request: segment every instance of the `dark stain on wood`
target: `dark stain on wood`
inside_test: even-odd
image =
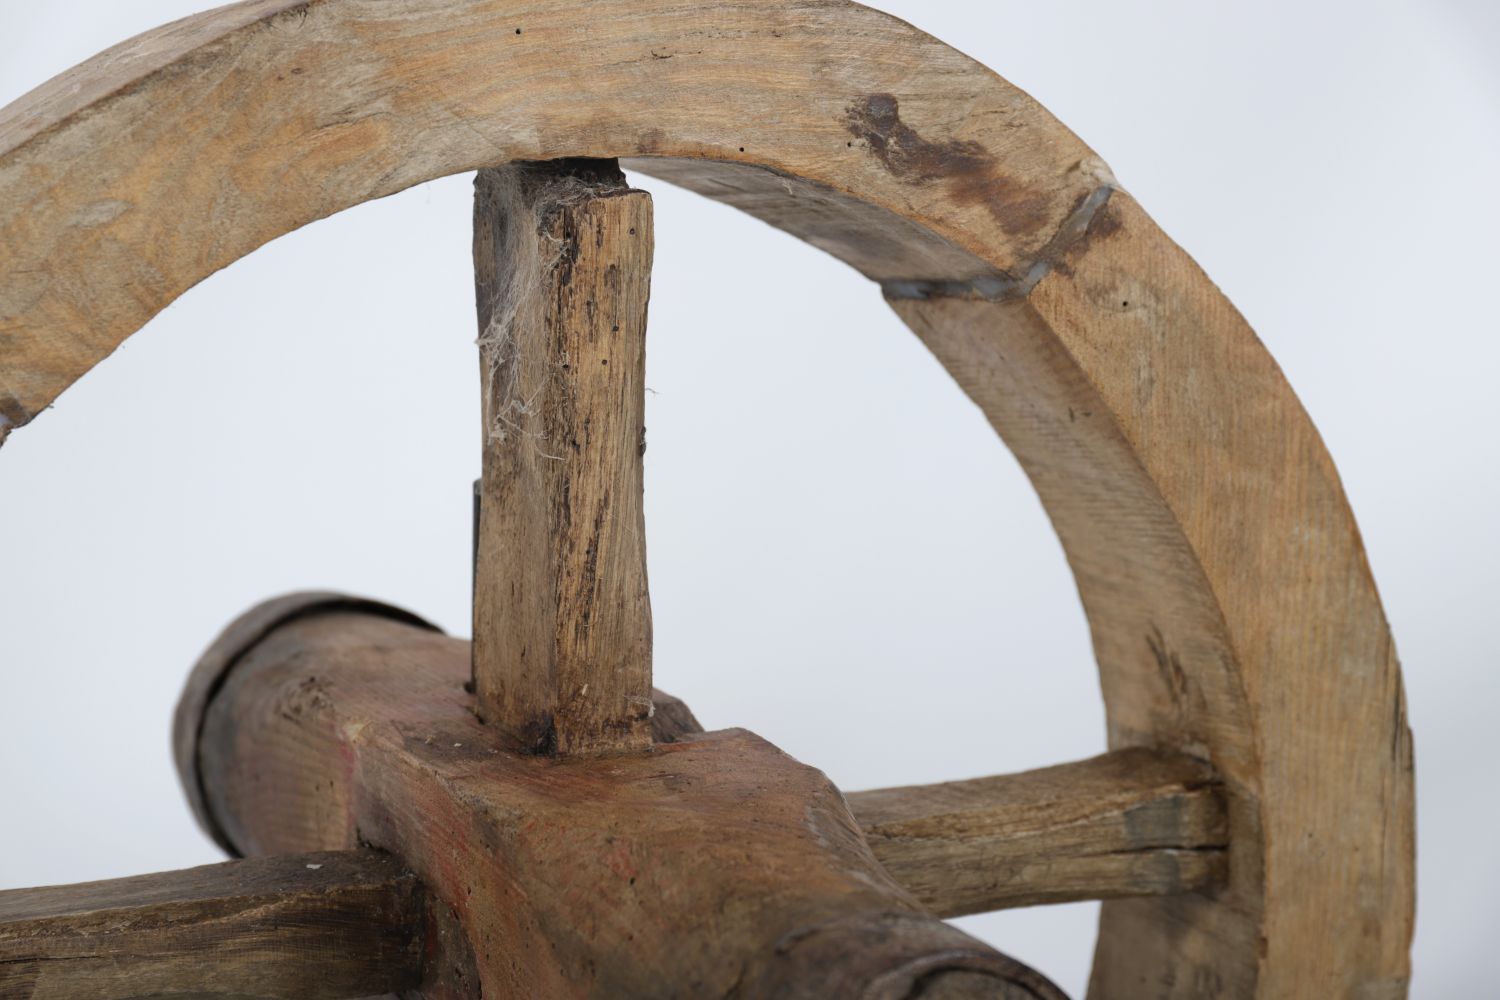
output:
[[[1088,252],[1095,242],[1106,241],[1120,231],[1122,226],[1117,210],[1109,201],[1110,188],[1102,188],[1080,198],[1069,215],[1070,222],[1086,221],[1079,232],[1074,225],[1066,225],[1042,253],[1042,259],[1049,263],[1051,269],[1065,276],[1072,276],[1074,264]],[[1123,302],[1122,308],[1128,307],[1128,302]]]
[[[1170,649],[1159,627],[1153,624],[1151,630],[1146,636],[1146,642],[1152,653],[1165,687],[1180,711],[1184,709],[1189,691],[1189,683],[1188,676],[1176,652]]]
[[[996,158],[977,142],[965,140],[930,141],[901,120],[899,99],[890,93],[863,96],[847,106],[845,120],[848,131],[862,141],[887,170],[903,182],[919,185],[943,181],[955,201],[963,205],[982,204],[1004,231],[1012,235],[1031,236],[1048,224],[1050,199],[1046,193],[1027,188],[1003,173]]]

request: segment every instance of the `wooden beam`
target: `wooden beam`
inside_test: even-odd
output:
[[[642,470],[644,447],[644,344],[653,240],[650,196],[628,188],[613,161],[567,161],[480,171],[476,181],[474,255],[484,397],[483,456],[474,613],[473,673],[481,715],[509,732],[530,752],[569,754],[642,748],[650,744],[651,684],[651,622],[645,563]]]
[[[1034,904],[1204,892],[1223,885],[1227,877],[1228,826],[1221,791],[1208,764],[1179,754],[1130,748],[1082,761],[1021,773],[940,784],[857,792],[846,796],[871,848],[890,874],[934,912],[949,917]]]
[[[116,880],[0,892],[0,997],[34,1000],[106,1000],[171,995],[338,1000],[413,989],[422,982],[425,894],[417,878],[386,854],[363,850],[250,859]]]

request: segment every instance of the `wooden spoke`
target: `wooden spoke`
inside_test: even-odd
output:
[[[109,881],[0,892],[0,997],[34,1000],[115,1000],[166,995],[303,1000],[341,1000],[412,989],[422,981],[425,893],[418,880],[391,857],[374,851],[341,851],[253,859]]]
[[[892,876],[934,912],[947,917],[1042,903],[1173,895],[1214,890],[1226,883],[1228,823],[1217,780],[1204,762],[1182,755],[1136,748],[1106,754],[1092,759],[1023,773],[940,784],[856,792],[846,797],[874,853]]]
[[[650,196],[628,188],[613,162],[571,161],[562,164],[480,171],[476,183],[474,252],[484,398],[484,444],[474,610],[474,681],[483,717],[513,733],[527,751],[566,753],[641,748],[650,743],[651,681],[651,621],[646,576],[642,491],[644,440],[644,344],[653,238]]]

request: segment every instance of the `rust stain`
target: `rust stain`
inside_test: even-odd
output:
[[[1028,188],[1003,173],[996,158],[981,145],[971,140],[933,141],[925,138],[901,120],[898,98],[891,94],[873,94],[856,99],[846,110],[845,120],[848,132],[864,142],[870,151],[893,176],[908,184],[945,183],[955,201],[964,205],[982,204],[1005,232],[1019,236],[1032,236],[1049,223],[1051,199],[1047,193]]]

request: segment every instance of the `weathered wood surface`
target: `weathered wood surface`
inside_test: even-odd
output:
[[[948,917],[1012,907],[1090,899],[1161,896],[1213,891],[1227,879],[1227,820],[1216,780],[1207,764],[1185,756],[1136,748],[1035,771],[933,785],[856,792],[845,796],[874,853],[892,876],[935,913]]]
[[[238,1000],[341,1000],[415,988],[421,982],[426,904],[422,885],[393,858],[375,851],[340,851],[251,859],[172,872],[68,886],[0,891],[0,997],[18,1000],[117,1000],[162,996],[234,997]]]
[[[1282,375],[1233,306],[1122,190],[1088,147],[1007,82],[914,28],[856,5],[818,0],[725,4],[709,0],[603,0],[582,13],[571,0],[389,0],[264,1],[218,10],[131,41],[0,110],[0,435],[31,420],[67,386],[188,287],[284,231],[438,175],[521,160],[614,156],[749,211],[841,257],[872,278],[985,413],[1026,467],[1062,539],[1090,620],[1114,747],[1154,746],[1208,759],[1223,778],[1230,825],[1230,884],[1217,894],[1105,903],[1092,990],[1096,996],[1404,996],[1414,902],[1411,748],[1397,660],[1355,524],[1329,456]]]
[[[485,997],[831,997],[907,998],[945,972],[973,972],[981,988],[959,996],[1060,998],[1043,978],[930,916],[886,874],[871,853],[837,789],[824,777],[743,730],[688,735],[645,752],[605,756],[551,757],[513,753],[500,734],[477,719],[467,691],[470,645],[383,616],[337,611],[290,620],[243,654],[208,707],[198,758],[212,819],[241,852],[256,854],[369,844],[399,855],[453,913],[473,951],[476,985]]]
[[[378,601],[332,592],[310,591],[293,593],[258,604],[230,623],[202,655],[181,695],[173,717],[172,742],[173,757],[187,801],[203,829],[227,854],[234,856],[238,853],[216,825],[209,820],[197,759],[200,731],[207,705],[219,689],[228,672],[245,650],[288,621],[310,614],[324,614],[339,610],[385,616],[420,628],[436,631],[436,627],[408,611]]]
[[[1263,996],[1405,996],[1414,893],[1411,747],[1398,663],[1337,474],[1304,412],[1250,329],[1182,251],[1161,234],[1129,196],[1116,190],[1026,299],[993,302],[952,296],[891,302],[981,407],[1027,469],[1067,550],[1091,626],[1114,747],[1157,744],[1209,758],[1224,779],[1230,806],[1230,885],[1222,894],[1105,902],[1090,991],[1096,997],[1245,995],[1252,985]],[[1329,935],[1329,919],[1359,931]]]
[[[474,609],[474,681],[484,720],[508,730],[527,751],[564,754],[639,749],[651,741],[651,620],[646,574],[643,492],[645,337],[653,242],[650,195],[629,189],[614,162],[572,161],[563,166],[539,165],[480,171],[476,180],[474,254],[483,396],[483,462]]]

